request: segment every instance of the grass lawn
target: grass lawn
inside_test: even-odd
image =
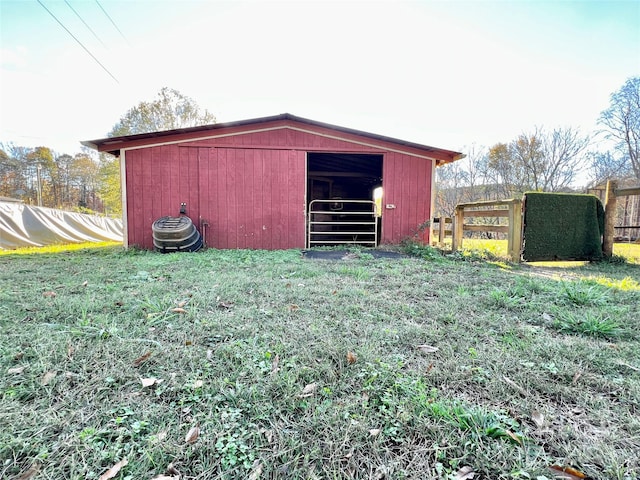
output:
[[[194,254],[156,254],[107,246],[99,249],[0,255],[0,478],[75,479],[269,479],[553,479],[560,472],[549,467],[571,467],[594,479],[638,480],[640,471],[640,265],[629,263],[580,264],[561,269],[487,261],[475,252],[445,256],[427,248],[417,258],[375,259],[365,252],[353,252],[340,261],[307,260],[297,251],[207,251]]]

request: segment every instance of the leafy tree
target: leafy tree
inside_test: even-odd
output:
[[[158,94],[156,99],[151,102],[143,101],[125,113],[107,135],[110,137],[132,135],[215,123],[216,117],[208,111],[201,109],[194,100],[173,89],[164,86]],[[101,154],[100,158],[99,179],[99,191],[106,210],[111,213],[118,214],[122,212],[121,200],[119,159],[107,154]]]
[[[35,176],[31,176],[27,157],[31,153],[31,149],[10,144],[1,144],[2,152],[4,153],[0,167],[0,195],[27,200],[36,197],[35,180]]]
[[[214,123],[216,120],[215,116],[206,110],[202,111],[195,101],[174,89],[163,87],[158,94],[157,98],[150,102],[143,101],[131,109],[117,122],[109,133],[109,137],[137,134],[195,126]]]
[[[120,168],[119,159],[108,154],[100,154],[98,177],[98,181],[99,185],[98,190],[103,203],[105,213],[117,215],[122,213],[121,189],[120,180]]]
[[[83,208],[88,208],[92,210],[96,209],[95,193],[97,189],[98,179],[98,167],[90,155],[83,153],[79,153],[74,156],[71,165],[72,174],[70,178],[70,182],[75,188],[78,195],[77,202],[77,206]]]
[[[54,159],[54,153],[50,148],[41,146],[34,149],[27,155],[28,166],[35,171],[34,173],[36,184],[37,204],[43,206],[58,206],[59,202],[59,192],[55,180],[57,176],[57,166]]]
[[[619,169],[621,164],[633,172],[633,176],[640,182],[640,77],[633,77],[628,79],[622,87],[611,95],[609,107],[601,113],[599,121],[607,138],[613,141],[618,155],[616,158],[610,157],[613,161],[611,165],[613,170]],[[602,163],[603,156],[596,159]]]

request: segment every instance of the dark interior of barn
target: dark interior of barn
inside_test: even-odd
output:
[[[382,162],[384,156],[375,154],[325,153],[307,153],[307,206],[309,214],[309,230],[308,245],[360,244],[370,246],[377,246],[381,212]]]

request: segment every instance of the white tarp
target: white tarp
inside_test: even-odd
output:
[[[13,249],[23,247],[34,247],[55,244],[112,241],[123,242],[123,229],[122,220],[59,210],[42,207],[37,207],[16,203],[0,202],[0,249]]]

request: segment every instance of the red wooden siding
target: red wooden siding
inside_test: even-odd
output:
[[[153,249],[151,226],[154,220],[167,215],[177,216],[182,202],[187,203],[187,213],[201,231],[200,218],[207,221],[206,241],[209,246],[217,248],[257,248],[272,249],[303,248],[305,244],[305,222],[304,209],[305,187],[305,153],[288,150],[264,150],[197,147],[181,147],[170,145],[130,151],[126,154],[127,212],[128,244]]]
[[[431,160],[427,160],[397,153],[391,152],[384,155],[383,164],[383,201],[382,238],[381,243],[388,244],[396,244],[413,235],[418,230],[418,226],[430,219],[432,170]],[[429,239],[429,228],[419,238],[427,243]],[[386,209],[387,204],[395,205],[395,209]]]
[[[181,201],[187,203],[188,215],[197,220],[199,214],[198,189],[198,167],[197,150],[193,155],[171,146],[161,146],[126,152],[127,224],[128,241],[129,245],[135,245],[145,248],[153,248],[151,225],[156,219],[167,215],[178,216]]]
[[[206,242],[209,247],[271,249],[303,248],[305,243],[306,220],[305,216],[306,152],[344,152],[383,154],[383,194],[382,243],[395,244],[412,235],[431,216],[432,160],[411,154],[429,155],[425,152],[415,152],[409,146],[404,153],[398,152],[404,147],[317,127],[317,134],[277,124],[275,129],[246,133],[234,128],[233,135],[199,140],[195,138],[179,143],[125,150],[128,244],[153,249],[151,226],[154,220],[167,215],[178,215],[181,202],[187,203],[187,212],[202,233],[200,219],[207,220]],[[421,238],[428,242],[428,228]],[[385,209],[386,204],[394,204],[396,209]]]
[[[304,152],[285,150],[268,150],[213,148],[180,148],[186,150],[200,150],[200,215],[209,222],[206,241],[209,246],[219,248],[280,249],[293,248],[303,248],[305,244],[305,227],[304,204],[306,179],[305,174]]]
[[[200,146],[233,147],[260,149],[289,149],[307,151],[369,152],[377,152],[384,151],[374,142],[360,139],[358,143],[287,128],[282,128],[271,130],[254,132],[186,142],[180,145]]]

